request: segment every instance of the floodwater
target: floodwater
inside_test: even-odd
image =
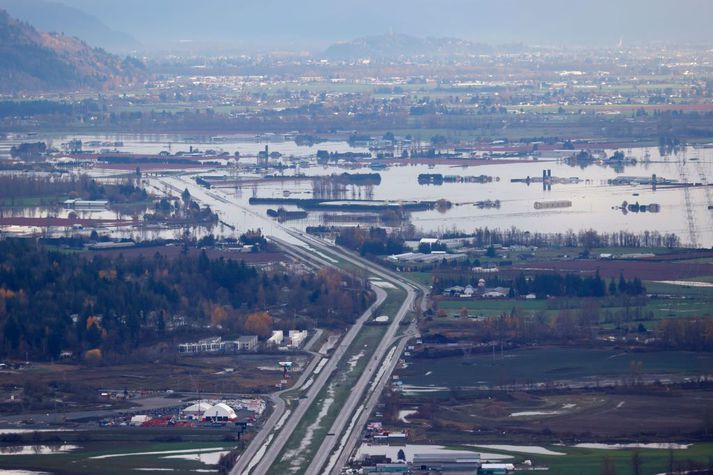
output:
[[[657,151],[634,149],[630,154],[641,159],[649,152],[651,162],[628,166],[620,173],[609,167],[593,165],[583,169],[555,161],[526,161],[514,164],[499,164],[496,159],[490,164],[472,167],[444,165],[411,165],[393,166],[379,172],[382,183],[371,186],[347,185],[345,193],[334,197],[340,199],[365,199],[398,201],[447,199],[456,205],[444,212],[435,210],[411,212],[411,222],[425,233],[449,231],[471,232],[478,227],[509,229],[515,227],[532,232],[565,232],[592,229],[602,232],[614,231],[676,233],[686,245],[694,240],[701,246],[713,246],[713,211],[707,208],[713,204],[713,189],[688,188],[688,207],[685,189],[636,185],[612,186],[606,181],[621,176],[658,177],[702,183],[701,177],[713,176],[713,150],[691,150],[676,157],[659,157]],[[308,198],[319,197],[309,181],[295,182],[285,181],[258,184],[220,190],[230,194],[234,200],[246,206],[250,197],[278,197]],[[418,175],[424,173],[469,176],[485,175],[495,177],[491,183],[449,183],[439,186],[418,184]],[[541,183],[511,183],[512,178],[541,177],[543,170],[551,170],[552,176],[563,178],[576,177],[580,180],[575,184],[555,184],[546,190]],[[623,202],[660,205],[660,213],[624,213],[618,208]],[[310,225],[324,224],[322,212],[311,212],[309,218],[287,222],[289,226],[302,229]],[[572,207],[552,210],[534,210],[535,201],[572,201]],[[341,173],[346,170],[332,165],[303,168],[300,172],[309,175]],[[500,209],[480,209],[472,203],[487,200],[500,200]],[[274,205],[252,206],[263,214]],[[377,173],[365,167],[349,173]],[[298,209],[293,206],[284,206],[289,210]],[[289,170],[283,174],[289,175],[295,171]]]
[[[352,148],[344,141],[332,141],[310,146],[299,146],[276,135],[257,139],[252,136],[230,136],[217,139],[168,135],[102,135],[77,137],[87,144],[94,142],[123,142],[117,150],[138,153],[157,153],[166,149],[174,153],[192,149],[224,151],[231,155],[238,150],[243,157],[251,157],[268,145],[271,151],[280,151],[286,164],[296,164],[290,157],[310,160],[280,173],[287,177],[297,174],[316,176],[337,173],[380,173],[381,184],[367,186],[347,185],[337,193],[317,187],[309,180],[260,182],[218,189],[246,208],[251,197],[270,197],[399,200],[448,200],[456,205],[443,212],[436,210],[411,212],[410,219],[417,229],[427,233],[443,231],[471,232],[477,227],[509,229],[515,227],[532,232],[565,232],[592,229],[602,232],[618,231],[676,233],[685,244],[696,242],[703,247],[713,246],[713,207],[713,189],[702,187],[683,189],[639,185],[611,186],[606,181],[621,176],[650,177],[655,173],[658,178],[703,183],[713,176],[713,149],[688,149],[675,155],[661,157],[657,148],[636,148],[623,151],[639,161],[620,169],[594,164],[585,168],[573,167],[558,161],[545,159],[508,164],[496,160],[480,166],[442,165],[395,165],[375,172],[366,166],[316,165],[316,150],[366,152],[366,148]],[[418,175],[424,173],[466,176],[486,175],[494,178],[490,183],[446,183],[439,185],[418,185]],[[511,183],[513,178],[542,177],[543,170],[550,170],[553,177],[565,178],[576,177],[579,182],[570,184],[553,184],[548,190],[540,183]],[[309,225],[332,224],[324,222],[324,212],[310,212],[308,218],[286,222],[287,226],[303,230]],[[618,208],[623,202],[660,205],[660,213],[624,213]],[[535,201],[572,201],[569,208],[534,210]],[[473,202],[498,199],[500,208],[477,208]],[[243,232],[262,224],[246,213]],[[255,212],[263,215],[277,205],[251,206]],[[53,136],[52,142],[56,147],[75,136]],[[233,175],[230,171],[218,169],[203,173],[210,176]],[[244,169],[237,173],[240,179],[259,178]],[[15,139],[0,143],[0,156],[7,151]],[[233,235],[230,229],[212,230],[218,235]],[[240,163],[255,162],[250,158],[241,158]],[[106,173],[96,167],[92,174]],[[30,140],[43,140],[47,137],[37,136]],[[283,206],[290,211],[297,207]]]
[[[42,455],[66,453],[78,449],[78,446],[66,444],[59,444],[55,445],[34,445],[12,446],[8,446],[0,447],[0,456],[15,455]]]

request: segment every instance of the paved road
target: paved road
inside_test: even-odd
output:
[[[340,439],[337,449],[330,458],[328,463],[323,472],[335,475],[339,475],[361,440],[362,430],[367,423],[370,416],[377,404],[384,389],[390,380],[393,372],[396,368],[403,352],[409,341],[420,336],[416,321],[413,321],[404,335],[398,338],[398,343],[391,358],[385,362],[386,366],[381,378],[375,379],[369,389],[368,395],[363,406],[358,408],[347,429]]]
[[[283,416],[286,410],[286,404],[284,399],[282,398],[283,394],[291,390],[302,386],[312,374],[322,357],[316,355],[305,368],[299,379],[290,387],[272,394],[269,396],[272,403],[272,413],[259,432],[255,435],[238,460],[231,473],[239,474],[244,472],[255,457],[263,448],[272,430],[278,422]],[[315,335],[305,347],[310,349],[320,334]]]
[[[145,411],[182,406],[185,404],[182,399],[168,398],[159,396],[145,398],[128,400],[138,406],[112,409],[63,412],[25,413],[19,414],[7,415],[0,417],[0,426],[7,426],[20,424],[24,420],[33,420],[35,424],[29,425],[23,425],[22,428],[35,429],[46,428],[52,425],[56,426],[68,422],[80,420],[97,419],[109,417],[116,417],[125,414],[138,413]]]
[[[219,213],[224,221],[239,228],[243,227],[248,213],[251,219],[265,224],[262,228],[264,233],[280,244],[290,254],[299,259],[337,267],[337,262],[326,255],[334,254],[371,273],[406,290],[407,296],[364,372],[360,378],[334,424],[335,435],[326,438],[309,470],[320,470],[333,448],[337,437],[344,429],[356,407],[362,402],[361,398],[373,375],[377,373],[381,362],[392,344],[400,322],[409,310],[416,296],[415,288],[396,274],[386,271],[373,263],[356,257],[303,233],[294,231],[282,226],[252,210],[232,202],[225,196],[218,192],[201,188],[190,179],[176,177],[157,180],[156,189],[177,193],[187,188],[195,199],[206,204]],[[263,475],[269,470],[306,411],[316,398],[363,325],[386,298],[386,291],[373,285],[378,300],[358,319],[335,349],[332,355],[305,394],[289,414],[281,394],[272,394],[274,411],[268,420],[231,471],[231,475],[248,474]],[[276,426],[280,426],[276,436],[273,432]]]
[[[352,389],[349,396],[316,453],[306,472],[307,475],[318,475],[325,464],[342,433],[351,419],[352,415],[358,406],[364,404],[363,395],[371,379],[378,373],[383,360],[392,343],[395,334],[398,329],[399,323],[410,309],[416,294],[412,287],[407,287],[407,296],[384,336],[357,382]]]
[[[409,337],[417,336],[417,330],[414,321],[403,337],[397,337],[396,334],[403,318],[411,309],[417,295],[415,287],[396,274],[386,271],[375,264],[345,252],[339,252],[339,256],[354,264],[366,267],[372,272],[385,280],[402,288],[408,293],[406,297],[364,371],[331,427],[328,434],[322,442],[306,472],[307,475],[317,475],[334,470],[338,473],[356,444],[362,428],[377,402],[382,391],[396,366]],[[310,244],[317,247],[326,245],[311,237],[304,237]],[[425,297],[422,301],[422,308],[426,306]],[[394,348],[394,343],[400,339],[399,345]],[[337,452],[329,458],[336,446]],[[369,391],[365,394],[368,387]]]
[[[324,386],[335,370],[339,362],[360,330],[364,322],[368,320],[376,309],[382,304],[386,297],[386,292],[376,287],[377,300],[358,320],[350,329],[335,349],[331,356],[305,394],[297,402],[297,406],[292,412],[260,460],[251,473],[255,475],[265,474],[274,463],[306,411],[312,405]],[[248,472],[237,465],[231,474],[243,474]],[[247,469],[247,463],[241,464]]]

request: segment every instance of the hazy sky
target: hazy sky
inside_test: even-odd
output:
[[[54,0],[81,9],[97,17],[113,29],[128,33],[146,45],[166,44],[181,40],[218,42],[237,47],[264,47],[320,48],[337,41],[392,31],[423,36],[451,36],[492,43],[520,42],[551,45],[578,44],[615,45],[622,37],[625,42],[660,41],[702,42],[713,43],[713,29],[708,25],[713,14],[713,0],[199,0]]]

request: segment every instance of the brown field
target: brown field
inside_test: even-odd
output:
[[[277,370],[271,371],[259,369],[259,367],[276,367],[282,355],[247,355],[165,357],[154,361],[91,365],[70,363],[54,364],[36,364],[28,369],[2,373],[3,385],[23,386],[27,379],[47,385],[54,381],[75,384],[95,390],[107,389],[163,392],[167,390],[190,392],[233,393],[258,393],[271,391],[282,378],[282,372]],[[232,368],[233,372],[224,372],[225,368]]]
[[[705,263],[659,262],[648,260],[573,260],[571,261],[553,261],[531,262],[516,264],[512,268],[523,270],[542,270],[575,272],[593,275],[598,269],[601,276],[607,278],[618,278],[621,273],[625,278],[630,279],[637,277],[643,280],[677,280],[701,276],[713,275],[713,264]]]
[[[430,426],[444,432],[443,437],[447,439],[449,431],[462,432],[474,430],[481,435],[508,433],[519,439],[546,434],[554,439],[601,440],[644,440],[692,438],[701,435],[703,431],[713,429],[713,389],[652,389],[645,392],[580,392],[552,395],[520,392],[501,395],[497,397],[459,401],[438,401],[436,414],[433,421],[428,421],[417,414],[409,417],[410,424],[403,425],[415,436],[412,440],[424,442],[432,438]],[[509,414],[526,411],[560,412],[556,414],[513,417]],[[453,437],[462,439],[462,433]]]

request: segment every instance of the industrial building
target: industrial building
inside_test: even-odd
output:
[[[481,465],[480,455],[478,453],[456,452],[451,453],[425,454],[414,454],[412,465],[413,472],[424,472],[435,471],[441,473],[468,473],[477,474]]]
[[[288,344],[290,348],[296,349],[300,348],[305,341],[309,333],[305,330],[301,331],[297,330],[289,330],[289,340]]]
[[[231,353],[250,351],[256,351],[258,344],[258,337],[255,335],[249,335],[247,336],[242,336],[235,340],[224,341],[221,337],[215,337],[203,339],[193,342],[182,343],[178,345],[178,351],[182,354],[208,354]]]
[[[258,338],[255,334],[250,336],[240,336],[237,340],[237,350],[242,352],[245,351],[256,351],[258,343]]]

